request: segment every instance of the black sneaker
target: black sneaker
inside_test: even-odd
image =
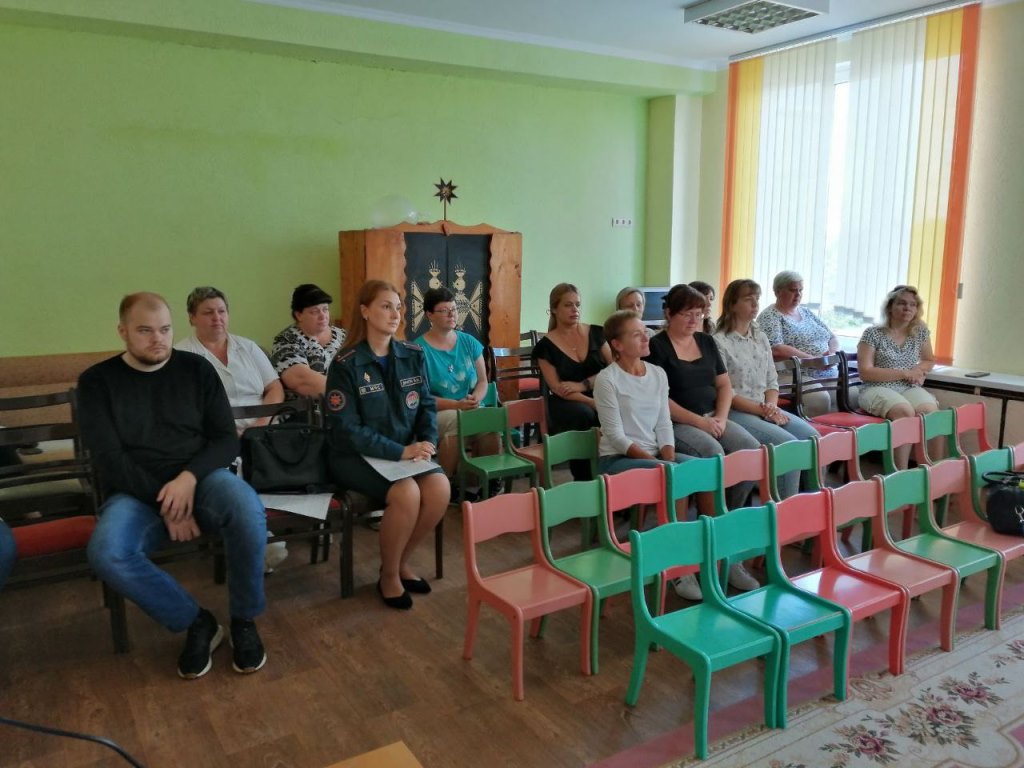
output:
[[[262,668],[268,659],[254,621],[235,618],[231,619],[231,637],[230,641],[233,649],[233,667],[236,672],[247,674],[255,672]]]
[[[215,617],[208,610],[200,608],[200,613],[188,629],[185,645],[179,657],[178,666],[178,675],[184,679],[196,679],[206,674],[212,668],[212,654],[222,641],[223,637],[223,629],[218,623]]]

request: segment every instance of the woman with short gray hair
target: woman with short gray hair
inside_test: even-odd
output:
[[[839,347],[838,341],[831,329],[814,313],[801,305],[803,290],[803,277],[790,269],[777,274],[773,281],[773,290],[776,298],[775,303],[765,308],[757,318],[757,325],[768,338],[774,358],[778,360],[793,357],[804,359],[820,357],[835,353]],[[834,395],[824,392],[805,391],[803,395],[803,406],[805,414],[810,418],[835,409]],[[823,369],[807,369],[805,376],[810,379],[835,377],[838,372],[835,366]]]
[[[283,385],[265,353],[254,341],[229,333],[229,312],[227,299],[223,292],[212,286],[201,286],[194,289],[185,300],[193,335],[178,342],[174,348],[202,356],[213,366],[221,380],[232,406],[281,403],[284,398]],[[239,420],[235,423],[240,434],[246,427],[267,424],[268,418]]]

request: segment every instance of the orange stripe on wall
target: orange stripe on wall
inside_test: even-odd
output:
[[[966,196],[976,80],[980,15],[980,5],[974,4],[962,9],[963,15],[959,78],[950,182],[940,294],[942,298],[934,342],[934,352],[938,361],[949,364],[952,360],[954,335],[958,305],[957,296],[961,269]]]

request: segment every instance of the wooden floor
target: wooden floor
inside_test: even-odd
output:
[[[0,594],[0,715],[100,735],[114,740],[150,768],[243,766],[317,768],[402,740],[426,768],[469,766],[580,766],[599,760],[677,728],[692,718],[692,682],[686,668],[668,653],[652,654],[638,707],[631,710],[622,703],[633,659],[632,617],[628,598],[613,600],[600,628],[601,674],[584,678],[578,670],[579,613],[567,612],[553,618],[542,641],[527,640],[525,702],[512,700],[508,625],[485,606],[474,660],[460,658],[466,614],[460,514],[452,506],[446,524],[446,577],[408,613],[386,609],[373,589],[378,567],[376,533],[361,527],[356,532],[356,596],[339,599],[336,546],[328,564],[308,565],[301,547],[293,544],[291,557],[267,580],[268,610],[258,624],[270,657],[264,670],[247,677],[232,672],[227,642],[215,655],[213,671],[198,681],[182,682],[174,671],[183,636],[170,635],[132,606],[128,609],[133,652],[114,656],[98,585],[86,580]],[[27,733],[0,725],[0,767],[126,766],[113,752],[89,743]],[[713,711],[760,693],[760,671],[749,663],[716,675],[712,695]],[[225,622],[226,592],[212,583],[210,561],[173,564],[170,570]],[[791,680],[831,662],[831,642],[819,640],[798,646],[792,658]],[[855,626],[855,650],[885,641],[888,617]],[[500,542],[483,553],[499,569],[519,563],[528,549]],[[916,625],[938,620],[938,600],[930,596],[913,603],[911,621]],[[966,582],[960,600],[980,603],[985,580],[975,577]],[[1007,584],[1024,583],[1024,564],[1017,560],[1007,568]],[[808,567],[796,549],[786,549],[790,572]],[[424,575],[431,576],[432,548],[425,546],[420,557]]]

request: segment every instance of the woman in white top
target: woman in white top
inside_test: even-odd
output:
[[[614,362],[598,373],[594,385],[594,397],[601,425],[598,466],[601,473],[613,474],[637,467],[653,467],[660,463],[682,461],[690,457],[676,455],[675,441],[668,403],[668,381],[664,370],[658,366],[646,363],[641,359],[649,354],[649,342],[642,322],[636,311],[620,310],[612,314],[604,323],[604,336],[610,347]]]
[[[760,288],[754,280],[742,279],[730,282],[723,295],[723,310],[713,337],[724,361],[733,387],[733,396],[729,419],[740,425],[760,443],[778,445],[796,439],[810,439],[817,436],[816,430],[804,420],[778,408],[778,380],[769,339],[754,322],[759,310]],[[799,472],[790,472],[780,479],[780,495],[785,498],[798,492]]]
[[[219,376],[232,406],[281,403],[284,398],[283,386],[268,357],[256,343],[246,338],[230,334],[228,303],[224,294],[213,286],[196,287],[187,297],[187,309],[190,323],[193,328],[193,336],[178,342],[174,348],[203,356],[212,364]],[[267,423],[268,419],[236,420],[239,434],[247,427]]]
[[[174,348],[201,355],[211,363],[219,376],[232,406],[281,403],[285,399],[283,386],[268,357],[256,343],[246,338],[228,334],[229,316],[227,299],[221,291],[213,286],[196,287],[187,297],[187,310],[194,335],[177,343]],[[264,556],[265,569],[268,574],[287,557],[286,543],[282,541],[268,544]],[[248,427],[265,425],[271,420],[267,417],[254,419],[237,419],[235,425],[239,435]]]

